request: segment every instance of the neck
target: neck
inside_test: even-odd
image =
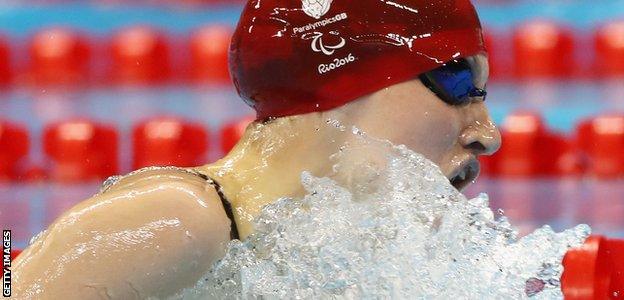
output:
[[[305,194],[300,181],[301,171],[308,171],[317,176],[325,176],[331,171],[330,156],[339,151],[339,147],[343,145],[350,136],[346,130],[340,131],[327,121],[340,119],[330,113],[313,113],[291,117],[278,118],[266,124],[255,122],[249,125],[240,141],[228,155],[215,163],[198,168],[199,171],[207,174],[221,184],[223,193],[232,206],[234,216],[241,238],[248,236],[253,231],[251,222],[260,212],[262,207],[282,197],[300,197]]]

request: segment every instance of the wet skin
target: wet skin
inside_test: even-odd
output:
[[[237,225],[243,238],[252,232],[251,221],[263,206],[282,196],[302,196],[303,192],[299,183],[299,176],[304,169],[317,176],[325,176],[330,170],[329,156],[339,151],[340,147],[354,138],[350,130],[341,131],[327,125],[328,120],[335,120],[349,130],[354,125],[371,136],[389,140],[396,144],[403,144],[439,165],[443,173],[460,189],[472,182],[478,174],[477,156],[494,153],[500,146],[500,133],[491,120],[483,100],[476,98],[462,106],[449,105],[442,101],[418,80],[414,79],[381,90],[333,110],[278,119],[264,125],[257,123],[250,125],[242,140],[225,158],[211,165],[197,168],[221,183],[226,197],[232,204]],[[479,56],[469,60],[473,66],[476,86],[483,88],[487,80],[488,70],[486,57]],[[464,180],[454,180],[463,170],[467,175]]]
[[[180,170],[161,170],[139,173],[125,178],[106,192],[80,203],[57,219],[42,237],[24,251],[14,263],[14,296],[19,299],[61,299],[114,298],[128,299],[171,296],[184,287],[191,287],[223,253],[229,238],[230,224],[214,187],[198,177]],[[328,174],[332,168],[327,158],[354,137],[350,130],[337,130],[332,124],[340,124],[346,128],[356,126],[371,136],[389,140],[396,144],[404,144],[435,162],[456,187],[462,188],[476,176],[476,156],[495,152],[500,145],[500,134],[492,122],[483,101],[476,99],[462,106],[451,106],[442,101],[418,80],[414,79],[381,90],[333,110],[282,118],[263,124],[257,122],[250,125],[238,145],[224,158],[213,164],[194,168],[219,182],[226,197],[233,207],[234,217],[242,239],[252,233],[251,221],[263,206],[283,196],[303,196],[303,191],[298,178],[304,169],[319,177]],[[478,74],[475,78],[478,87],[483,87],[487,78],[487,66],[483,58],[471,60]],[[466,171],[466,180],[454,181],[462,171]]]

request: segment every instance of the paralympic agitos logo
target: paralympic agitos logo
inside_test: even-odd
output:
[[[336,36],[335,42],[331,44],[327,44],[323,42],[323,33],[314,31],[316,32],[308,33],[304,34],[301,38],[305,40],[312,40],[311,47],[314,52],[321,52],[326,55],[332,55],[336,49],[342,48],[346,44],[345,39],[339,36],[337,32],[331,30],[330,34]]]
[[[333,0],[302,0],[302,9],[305,14],[316,19],[316,22],[307,24],[303,26],[293,28],[293,34],[304,33],[300,39],[311,41],[311,49],[315,52],[320,52],[327,56],[333,56],[336,50],[344,47],[347,41],[342,37],[338,31],[329,31],[329,33],[324,33],[316,30],[334,23],[347,19],[348,17],[346,12],[339,13],[334,16],[319,20],[324,15],[329,11]],[[334,58],[330,61],[318,64],[317,72],[321,75],[342,67],[353,62],[357,59],[352,53],[348,53],[347,55],[341,58]],[[310,30],[312,32],[303,33]]]
[[[317,31],[305,33],[300,37],[304,40],[311,40],[311,47],[314,52],[321,52],[326,55],[332,55],[336,49],[342,48],[346,42],[344,38],[340,37],[338,31],[329,31],[330,38],[325,40],[323,39],[324,33]],[[302,10],[309,16],[318,19],[324,15],[329,11],[332,1],[333,0],[302,0]],[[293,28],[293,33],[304,32],[310,29],[315,29],[347,18],[346,12],[345,13],[337,14],[336,16],[300,27]]]

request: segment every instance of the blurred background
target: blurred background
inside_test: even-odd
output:
[[[15,247],[23,248],[31,238],[72,205],[93,195],[106,177],[150,165],[193,166],[216,160],[233,147],[253,113],[235,94],[227,70],[227,49],[230,36],[244,4],[242,0],[145,0],[91,0],[73,1],[51,0],[5,0],[0,3],[0,227],[13,230]],[[487,103],[495,120],[503,132],[503,147],[495,156],[483,159],[483,174],[466,193],[471,197],[482,191],[489,193],[493,208],[501,209],[524,233],[546,223],[559,230],[581,222],[591,224],[595,233],[624,238],[624,1],[584,0],[485,1],[475,1],[484,27],[491,61],[491,78]]]

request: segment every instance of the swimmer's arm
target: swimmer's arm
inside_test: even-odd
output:
[[[99,298],[126,299],[170,296],[182,288],[193,286],[210,267],[211,263],[222,256],[230,235],[230,222],[225,213],[218,195],[212,186],[197,178],[158,176],[154,178],[143,179],[94,197],[79,204],[56,220],[41,237],[24,251],[14,263],[14,287],[13,295],[19,298],[68,299],[88,299]]]

